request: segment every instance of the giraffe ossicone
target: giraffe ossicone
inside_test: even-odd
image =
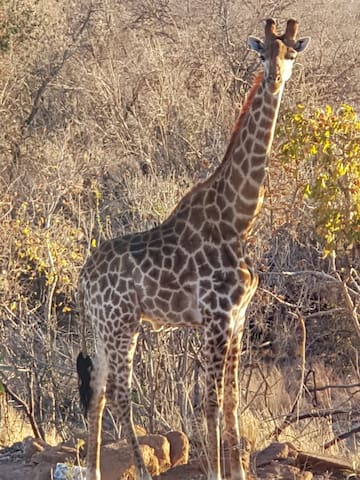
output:
[[[249,36],[248,47],[259,54],[263,65],[263,72],[257,75],[233,130],[223,161],[208,179],[197,185],[184,196],[170,216],[160,225],[148,231],[128,235],[103,242],[87,260],[80,274],[78,293],[78,305],[82,334],[82,350],[77,361],[81,398],[87,407],[89,426],[86,480],[100,480],[100,454],[101,422],[105,401],[109,399],[115,415],[120,419],[134,456],[138,480],[152,480],[143,460],[134,428],[130,395],[133,357],[141,320],[153,321],[155,325],[188,326],[202,328],[204,333],[206,368],[206,400],[208,480],[222,480],[221,457],[221,441],[226,440],[230,456],[231,480],[246,480],[241,460],[238,411],[239,403],[238,365],[246,310],[257,287],[258,279],[246,252],[246,241],[256,214],[261,205],[267,162],[270,151],[284,84],[290,78],[292,66],[297,54],[305,50],[310,38],[296,39],[298,24],[294,19],[288,20],[285,33],[278,36],[273,19],[265,21],[265,40]],[[93,362],[89,361],[85,341],[86,324],[92,325],[96,340],[96,352]]]

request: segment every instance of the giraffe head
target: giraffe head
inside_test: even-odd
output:
[[[297,54],[303,52],[307,47],[311,37],[305,37],[297,40],[296,36],[298,29],[298,22],[292,18],[288,20],[284,35],[278,35],[276,31],[275,21],[272,19],[267,19],[265,23],[265,40],[263,41],[251,35],[248,39],[248,45],[249,49],[256,51],[259,55],[264,67],[264,75],[265,83],[268,89],[273,95],[277,95],[286,81],[291,77],[292,69]]]

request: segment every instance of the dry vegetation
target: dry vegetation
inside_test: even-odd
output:
[[[7,393],[0,407],[0,445],[19,439],[5,414],[5,403],[26,413],[38,435],[65,439],[84,428],[78,404],[74,359],[79,347],[73,301],[78,271],[89,251],[104,238],[146,228],[163,220],[186,190],[213,170],[222,158],[230,130],[258,63],[245,47],[247,34],[261,34],[262,19],[270,15],[281,21],[292,15],[300,20],[301,33],[312,37],[311,49],[301,59],[287,88],[279,124],[300,102],[309,111],[331,104],[335,111],[344,102],[360,109],[360,5],[358,1],[215,0],[180,2],[169,0],[93,0],[0,0],[0,339],[0,381]],[[296,164],[282,162],[282,134],[279,130],[270,167],[267,199],[251,241],[262,282],[249,313],[249,328],[245,339],[241,374],[244,434],[259,448],[276,436],[318,451],[330,448],[350,453],[359,448],[355,434],[330,447],[335,436],[358,428],[360,407],[360,337],[351,303],[359,304],[360,286],[359,244],[340,245],[336,259],[323,256],[324,242],[316,231],[313,205],[304,201],[303,186],[312,176],[307,164],[299,157]],[[152,431],[183,427],[196,447],[201,448],[201,435],[197,433],[195,418],[200,415],[203,384],[201,337],[191,330],[154,334],[144,325],[135,361],[134,396],[136,421]],[[112,429],[111,415],[105,420]]]

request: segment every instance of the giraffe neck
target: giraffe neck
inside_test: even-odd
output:
[[[271,149],[283,88],[276,96],[269,93],[266,88],[262,73],[256,79],[235,125],[230,142],[223,161],[219,168],[214,174],[210,185],[216,190],[216,198],[215,202],[221,210],[220,216],[228,227],[228,235],[245,237],[251,228],[254,219],[262,203],[263,195],[263,187],[266,175],[267,161]]]
[[[266,172],[267,158],[271,147],[283,89],[275,96],[267,92],[262,75],[258,75],[236,123],[226,152],[223,161],[214,173],[204,182],[197,185],[183,198],[170,216],[163,224],[161,228],[165,229],[173,225],[178,236],[184,231],[184,242],[188,243],[187,238],[192,230],[198,232],[203,239],[215,244],[240,239],[246,239],[258,210],[261,206],[263,194],[263,188]]]

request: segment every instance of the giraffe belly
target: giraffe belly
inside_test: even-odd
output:
[[[166,326],[197,326],[201,324],[202,318],[200,310],[198,306],[198,299],[194,292],[195,288],[183,288],[185,287],[176,290],[160,289],[155,296],[144,295],[138,296],[141,309],[141,320],[149,322],[153,325],[154,330],[159,330]]]
[[[151,324],[153,331],[157,332],[162,330],[165,328],[176,328],[182,326],[196,327],[201,325],[201,320],[202,318],[199,310],[187,310],[182,313],[175,313],[173,312],[165,314],[162,312],[157,311],[152,314],[148,314],[151,312],[143,313],[141,316],[141,320]]]

